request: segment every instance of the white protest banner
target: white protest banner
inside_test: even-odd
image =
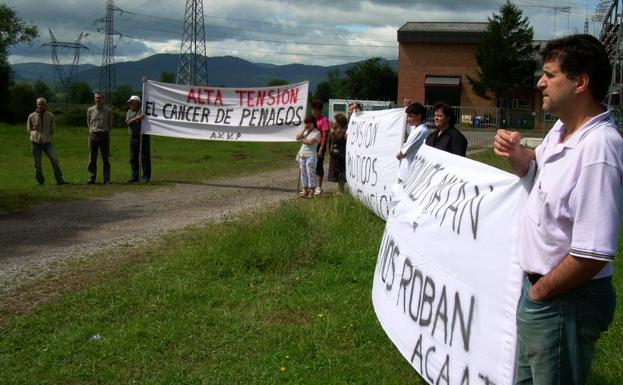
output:
[[[349,122],[346,155],[347,180],[350,192],[381,218],[386,219],[389,211],[390,185],[397,183],[399,163],[396,156],[402,146],[406,118],[403,108],[376,111],[367,111],[352,114]]]
[[[142,131],[146,134],[195,139],[239,141],[294,141],[303,124],[307,102],[308,82],[275,87],[255,88],[223,88],[203,86],[190,86],[157,82],[149,80],[143,84],[143,111],[146,117],[141,124]]]
[[[516,261],[517,233],[520,213],[528,194],[527,182],[498,169],[423,145],[418,152],[409,176],[398,187],[382,241],[375,270],[372,297],[377,317],[389,337],[418,373],[430,384],[484,384],[513,385],[516,346],[515,313],[521,286],[522,272]]]

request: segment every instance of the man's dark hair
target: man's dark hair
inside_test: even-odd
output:
[[[405,111],[406,114],[420,115],[422,121],[426,121],[426,109],[422,104],[415,102],[417,103],[412,103],[408,105]]]
[[[612,67],[607,53],[603,45],[598,39],[591,35],[585,34],[577,34],[549,41],[546,45],[540,52],[544,63],[555,60],[559,61],[561,70],[568,78],[575,79],[583,74],[587,74],[589,78],[589,90],[594,99],[601,102],[607,94],[612,74]]]
[[[447,117],[449,118],[449,127],[450,127],[454,126],[455,122],[456,122],[453,110],[451,106],[444,102],[440,101],[436,103],[435,103],[433,107],[433,113],[438,110],[442,110],[443,114]]]

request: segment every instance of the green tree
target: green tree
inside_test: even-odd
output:
[[[375,100],[395,100],[397,93],[397,75],[386,62],[381,62],[381,58],[373,58],[357,63],[346,71],[346,87],[349,98]]]
[[[128,107],[127,101],[130,96],[138,93],[131,86],[127,85],[120,85],[112,92],[111,96],[111,100],[107,101],[108,106],[109,105],[120,109],[124,109]]]
[[[69,95],[69,102],[77,104],[84,104],[93,102],[93,92],[91,88],[87,83],[83,82],[74,82],[70,84]]]
[[[161,72],[159,78],[158,82],[171,83],[175,83],[176,79],[176,75],[172,72]]]
[[[29,114],[35,110],[37,96],[33,88],[30,84],[22,83],[17,83],[9,88],[8,93],[9,97],[8,112],[6,116],[8,121],[13,123],[24,122]]]
[[[12,83],[12,72],[8,62],[8,51],[9,47],[22,42],[29,42],[38,36],[38,31],[36,26],[28,24],[17,16],[16,12],[11,8],[4,4],[0,4],[0,116],[6,116],[7,112],[9,97],[9,87]]]
[[[280,86],[289,84],[286,80],[280,79],[273,79],[268,82],[267,86],[270,87]]]
[[[313,99],[317,99],[321,101],[325,104],[332,98],[332,94],[331,85],[328,81],[322,81],[317,84],[314,95],[313,94]]]
[[[348,80],[344,77],[342,75],[339,69],[335,69],[328,72],[327,75],[327,80],[331,87],[331,96],[334,98],[341,99],[350,98]]]
[[[34,83],[33,87],[35,94],[36,92],[37,97],[42,97],[46,99],[49,103],[51,101],[54,95],[54,94],[50,88],[46,83],[39,79]]]
[[[506,97],[519,88],[533,86],[536,63],[534,56],[538,48],[533,43],[533,30],[529,23],[528,18],[524,16],[521,10],[513,2],[508,1],[499,8],[500,15],[494,13],[492,18],[488,19],[489,23],[482,43],[476,48],[475,57],[480,68],[477,79],[467,76],[475,93],[481,97],[489,99],[493,97],[497,98]]]

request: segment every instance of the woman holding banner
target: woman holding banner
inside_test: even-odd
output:
[[[435,131],[428,135],[425,142],[428,145],[453,154],[465,157],[468,145],[466,137],[454,126],[455,122],[455,118],[453,110],[451,106],[444,102],[437,102],[433,107],[434,115]]]
[[[410,171],[411,165],[415,158],[416,153],[425,141],[428,134],[428,130],[426,124],[426,109],[421,103],[410,103],[405,110],[407,117],[407,127],[410,131],[407,139],[398,153],[395,157],[400,161],[398,181],[399,183],[407,178]]]
[[[300,141],[302,144],[297,156],[299,162],[301,183],[303,190],[301,197],[312,199],[316,185],[316,168],[318,159],[316,149],[321,137],[321,134],[316,125],[316,119],[312,116],[307,116],[304,121],[304,129],[296,136],[296,140]]]

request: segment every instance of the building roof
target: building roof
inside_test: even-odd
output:
[[[415,42],[430,43],[477,43],[481,42],[488,25],[488,22],[408,22],[398,30],[398,43],[411,43]]]

